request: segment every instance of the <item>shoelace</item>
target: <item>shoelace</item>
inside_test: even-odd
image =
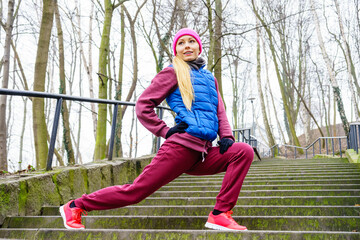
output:
[[[76,222],[81,223],[81,215],[86,216],[87,216],[87,211],[84,210],[79,208],[80,209],[74,209],[73,214],[73,218]]]
[[[235,220],[233,219],[231,215],[233,214],[233,211],[231,210],[227,212],[225,212],[226,217],[232,222],[237,224]]]

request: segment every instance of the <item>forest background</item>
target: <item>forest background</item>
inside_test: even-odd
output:
[[[263,146],[270,147],[276,144],[287,143],[300,146],[299,135],[305,135],[304,143],[308,144],[315,140],[312,129],[316,129],[316,136],[334,136],[338,134],[335,125],[340,124],[344,133],[348,133],[349,123],[359,120],[358,102],[360,95],[359,78],[360,45],[360,0],[305,0],[301,1],[289,0],[243,0],[87,0],[83,1],[47,0],[0,0],[1,29],[0,72],[2,88],[37,91],[95,98],[115,99],[134,102],[158,72],[172,62],[171,44],[174,34],[182,27],[194,28],[200,35],[204,45],[202,56],[207,62],[207,67],[218,80],[232,128],[251,128],[253,134]],[[40,169],[45,169],[48,149],[48,143],[56,104],[55,100],[0,95],[0,170],[12,172],[23,169],[30,165]],[[64,101],[56,145],[54,166],[78,164],[106,158],[112,115],[112,106],[101,105],[79,102]],[[119,111],[116,131],[114,156],[134,157],[154,152],[155,138],[137,122],[133,107],[122,106]],[[165,111],[164,121],[171,127],[174,123],[172,113]]]

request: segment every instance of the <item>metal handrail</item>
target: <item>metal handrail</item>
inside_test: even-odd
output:
[[[350,128],[348,136],[348,144],[350,149],[354,149],[358,155],[359,153],[360,135],[360,123],[358,122],[356,123],[352,123],[350,124]]]
[[[54,153],[55,143],[62,104],[63,100],[86,102],[96,103],[103,104],[110,104],[114,105],[113,113],[113,117],[111,125],[111,134],[109,143],[108,160],[112,160],[113,154],[113,150],[116,124],[118,108],[119,105],[135,106],[135,102],[130,102],[115,100],[99,99],[93,98],[79,97],[62,94],[55,94],[42,92],[32,91],[15,90],[9,89],[0,88],[0,95],[24,96],[29,97],[35,97],[55,99],[57,100],[54,119],[53,125],[48,152],[47,165],[46,169],[47,171],[51,170],[53,155]],[[162,119],[164,109],[171,110],[169,107],[159,105],[155,108],[159,108],[160,112],[159,114],[159,118]],[[157,151],[160,146],[160,138],[158,138],[157,145]]]
[[[296,159],[297,149],[300,149],[305,150],[306,158],[307,160],[308,158],[308,151],[311,147],[313,151],[313,158],[315,155],[315,145],[318,141],[319,143],[319,154],[321,154],[321,140],[325,140],[326,148],[326,154],[328,155],[329,153],[328,140],[331,140],[332,144],[332,152],[333,156],[335,155],[334,140],[337,139],[338,141],[340,152],[340,157],[342,157],[341,144],[341,139],[347,139],[347,137],[345,136],[340,136],[336,137],[320,137],[306,147],[302,147],[293,145],[281,144],[277,144],[271,147],[270,150],[270,154],[273,153],[272,156],[275,157],[274,155],[275,151],[272,150],[276,147],[278,150],[279,153],[280,151],[279,146],[284,146],[285,148],[285,155],[287,158],[287,148],[294,148],[294,152],[295,156]],[[347,147],[349,147],[349,144],[347,140]]]

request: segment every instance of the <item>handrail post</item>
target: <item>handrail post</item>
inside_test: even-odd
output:
[[[356,130],[355,130],[356,140],[356,153],[359,154],[359,145],[358,136],[360,141],[360,129],[359,125],[360,127],[359,123],[357,126],[356,124],[356,128],[354,128],[358,130],[358,132],[356,135]]]
[[[339,137],[338,141],[339,139],[339,144],[340,154],[341,159],[342,157],[342,151],[341,144],[341,140]]]
[[[328,155],[328,139],[326,137],[325,141],[326,145],[326,155]]]
[[[334,143],[334,139],[333,138],[331,139],[332,147],[333,157],[335,154]]]
[[[113,115],[111,129],[111,133],[109,145],[108,158],[108,160],[112,160],[113,156],[113,151],[115,135],[116,127],[117,118],[118,108],[118,104],[115,104],[114,107],[113,111]]]
[[[158,151],[160,147],[161,141],[161,137],[157,137],[156,151],[157,150]],[[159,117],[162,121],[163,115],[163,109],[161,108],[159,108]]]
[[[48,171],[52,169],[52,163],[54,151],[55,144],[57,133],[57,132],[59,121],[62,105],[63,100],[62,98],[58,98],[57,101],[54,119],[53,124],[52,132],[50,142],[48,153],[46,171]]]

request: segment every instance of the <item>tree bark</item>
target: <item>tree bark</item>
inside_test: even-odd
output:
[[[40,29],[39,39],[36,58],[34,76],[34,91],[45,92],[45,83],[47,66],[48,60],[49,46],[53,22],[54,12],[54,0],[43,0],[43,11]],[[46,163],[48,151],[47,138],[47,128],[45,120],[44,107],[44,99],[40,98],[33,98],[33,106],[32,110],[33,114],[33,127],[35,147],[36,157],[36,169],[43,169],[46,167]]]
[[[107,75],[107,62],[109,50],[111,23],[112,19],[113,7],[111,0],[104,0],[105,12],[102,34],[100,47],[99,52],[99,68],[98,72],[99,80],[99,99],[107,99],[107,84],[108,80]],[[94,156],[94,160],[100,160],[105,158],[106,148],[106,144],[107,108],[106,104],[98,104],[98,117],[96,135],[95,151]]]
[[[271,147],[275,145],[275,141],[271,130],[266,112],[265,103],[263,94],[262,90],[261,77],[261,72],[260,53],[260,29],[261,28],[257,27],[257,41],[256,39],[257,47],[256,53],[257,59],[257,83],[258,93],[260,100],[261,109],[267,137],[268,141],[268,145]]]
[[[60,83],[59,94],[66,94],[66,86],[65,67],[64,44],[63,34],[60,17],[58,5],[57,0],[55,0],[55,17],[58,37],[59,51],[59,65],[60,79]],[[73,165],[75,164],[74,150],[73,149],[70,131],[69,113],[66,101],[63,101],[62,104],[62,110],[61,108],[63,127],[63,138],[65,149],[67,154],[68,164]]]
[[[124,7],[122,4],[120,13],[121,25],[121,35],[120,44],[121,44],[120,48],[119,69],[118,83],[117,85],[115,99],[117,100],[121,100],[122,96],[123,74],[124,65],[125,43],[125,18]],[[120,107],[117,116],[116,130],[115,141],[115,157],[123,157],[122,144],[121,138],[122,134],[122,112]]]
[[[78,12],[77,16],[78,28],[77,32],[79,40],[80,53],[82,58],[83,64],[85,68],[89,83],[89,90],[90,98],[94,98],[94,89],[93,85],[92,68],[92,26],[94,7],[94,3],[95,2],[91,1],[91,6],[89,24],[89,40],[88,51],[89,57],[88,55],[89,64],[85,56],[82,37],[80,25],[80,15]],[[94,138],[96,139],[97,118],[96,109],[95,103],[90,103],[91,109],[93,128]],[[76,5],[78,5],[77,2],[76,0]]]
[[[214,55],[214,75],[218,81],[220,96],[224,99],[222,87],[222,22],[223,24],[222,13],[223,9],[222,8],[222,0],[215,0],[215,9],[216,13],[215,22],[215,34]]]
[[[13,27],[14,15],[13,16],[14,10],[14,0],[8,0],[8,13],[6,25],[6,31],[4,51],[4,55],[2,60],[4,69],[3,73],[2,88],[8,88],[9,75],[10,67],[10,52],[12,32]],[[0,95],[0,170],[6,171],[8,170],[7,157],[7,136],[6,113],[6,109],[7,95]]]
[[[132,19],[130,14],[126,8],[125,6],[124,9],[125,13],[127,16],[129,21],[130,27],[130,33],[132,41],[133,51],[133,80],[126,98],[125,101],[130,101],[133,94],[134,93],[138,78],[138,62],[137,47],[137,43],[135,31],[135,26],[136,20],[141,9],[145,4],[147,0],[144,0],[144,1],[138,8],[133,19]],[[126,109],[127,109],[127,105],[122,106],[122,117],[124,117]]]

